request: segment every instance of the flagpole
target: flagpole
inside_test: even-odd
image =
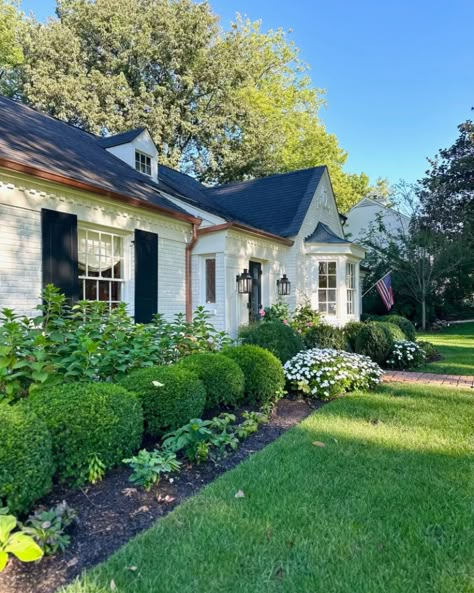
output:
[[[372,290],[377,284],[379,282],[385,278],[385,277],[391,273],[391,271],[390,269],[387,273],[378,280],[367,290],[362,294],[362,298]]]

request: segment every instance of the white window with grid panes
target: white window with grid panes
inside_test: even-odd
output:
[[[337,303],[337,266],[335,261],[320,261],[318,268],[318,306],[319,312],[328,315],[336,315]]]
[[[148,155],[137,150],[135,152],[135,166],[136,170],[149,176],[151,176],[151,157]]]
[[[82,292],[81,296],[84,300],[108,302],[110,308],[114,307],[123,300],[124,272],[124,251],[123,238],[116,234],[85,228],[78,228],[78,258],[80,287]]]
[[[356,267],[354,263],[346,263],[346,277],[347,299],[347,314],[352,316],[355,312],[355,307],[356,285]]]

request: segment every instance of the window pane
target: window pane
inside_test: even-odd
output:
[[[324,290],[318,290],[318,296],[319,304],[324,303],[327,301],[327,292]]]
[[[110,283],[107,281],[99,281],[99,293],[98,300],[103,301],[109,301],[110,299]]]
[[[336,315],[336,304],[334,303],[329,303],[328,306],[328,311],[327,311],[329,315]]]
[[[336,300],[336,290],[329,290],[328,293],[328,301],[335,302]]]
[[[111,282],[111,300],[114,301],[120,301],[121,299],[121,284],[117,282]]]
[[[328,279],[326,275],[320,275],[319,280],[319,287],[322,288],[327,288],[327,285]]]
[[[327,313],[327,304],[325,303],[320,303],[319,306],[319,312],[323,313]]]
[[[328,273],[331,274],[336,274],[336,262],[328,262]]]
[[[206,259],[206,303],[216,303],[216,259]]]
[[[328,287],[331,288],[336,288],[337,284],[336,276],[328,276]]]
[[[94,280],[85,280],[85,293],[84,298],[87,300],[93,300],[93,301],[97,300],[97,282]]]
[[[113,272],[114,278],[122,278],[122,261],[120,260],[114,265]]]
[[[325,262],[320,262],[319,265],[319,274],[327,274],[327,263]]]

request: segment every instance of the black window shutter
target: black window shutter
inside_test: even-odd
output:
[[[71,304],[79,299],[78,259],[77,252],[77,216],[46,209],[41,209],[42,238],[42,276],[43,288],[49,284],[53,284],[61,290]]]
[[[148,323],[152,321],[153,315],[158,312],[158,235],[153,233],[137,229],[135,231],[135,321],[141,323]]]

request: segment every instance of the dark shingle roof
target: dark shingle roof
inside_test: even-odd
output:
[[[215,205],[229,216],[264,231],[284,237],[291,237],[298,233],[309,206],[326,167],[322,166],[282,174],[278,174],[258,179],[209,188],[205,192],[212,198]]]
[[[139,135],[147,128],[141,127],[116,134],[111,136],[99,138],[98,142],[103,148],[107,148],[120,145],[125,144],[132,141]]]
[[[321,222],[319,222],[316,227],[312,234],[305,238],[305,242],[312,243],[350,243],[350,241],[340,237],[333,232],[328,226]]]
[[[113,192],[144,201],[153,205],[162,207],[175,212],[186,213],[184,210],[160,194],[160,187],[146,176],[140,173],[104,149],[100,144],[97,137],[66,123],[41,113],[29,107],[0,96],[0,157],[28,166],[34,167],[57,174]]]

